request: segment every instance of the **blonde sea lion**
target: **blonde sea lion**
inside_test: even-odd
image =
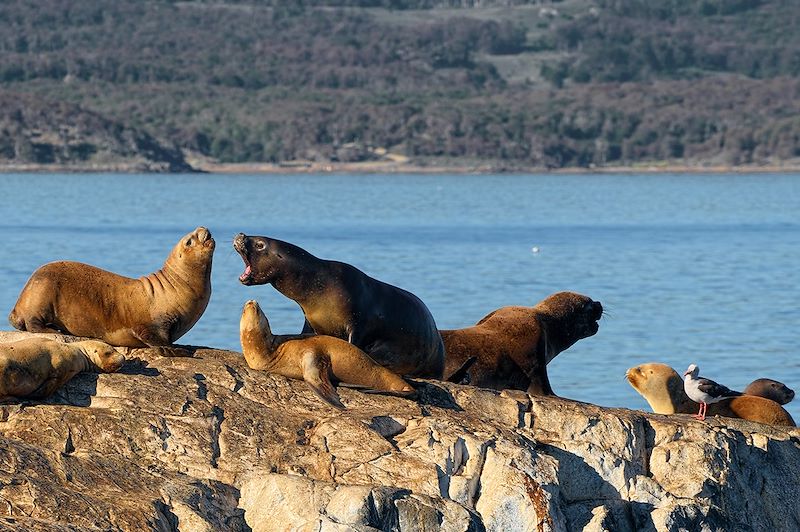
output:
[[[414,390],[403,378],[375,362],[359,348],[339,338],[309,334],[285,335],[273,335],[268,320],[256,301],[250,300],[245,303],[240,320],[240,338],[243,354],[248,365],[252,369],[268,371],[294,379],[303,380],[325,401],[338,408],[344,408],[331,380],[357,385],[372,390],[388,392],[395,395],[406,396],[413,394]]]
[[[45,264],[36,270],[26,284],[9,316],[9,322],[19,330],[34,332],[56,332],[78,336],[97,338],[115,346],[136,347],[168,346],[188,331],[202,315],[209,301],[211,290],[210,276],[215,243],[209,231],[203,227],[199,227],[183,237],[174,247],[159,271],[137,279],[128,278],[87,264],[64,261]]]
[[[632,387],[644,397],[654,412],[660,414],[672,414],[679,413],[692,414],[698,411],[700,405],[689,399],[684,390],[684,381],[676,371],[668,365],[659,363],[646,363],[628,369],[625,375]],[[707,414],[743,419],[773,425],[796,426],[790,414],[777,403],[766,398],[748,395],[743,395],[717,403],[708,405]]]
[[[761,378],[755,380],[748,385],[743,392],[743,394],[764,397],[774,401],[782,405],[789,403],[794,399],[795,395],[794,391],[781,382],[765,378]]]
[[[466,372],[469,384],[487,388],[524,390],[535,395],[555,395],[549,382],[546,366],[556,356],[579,340],[594,335],[599,329],[598,321],[603,313],[602,304],[583,295],[572,292],[559,292],[551,295],[533,307],[515,306],[503,307],[494,311],[482,319],[474,326],[462,329],[440,331],[446,351],[445,373],[453,381],[456,373],[460,374],[459,368],[467,367],[471,358],[477,359]]]
[[[12,342],[0,344],[0,402],[25,398],[47,398],[79,372],[88,371],[111,373],[119,370],[126,359],[111,346],[98,340],[89,340],[67,343],[39,337],[32,337]]]
[[[427,306],[414,294],[371,277],[349,264],[318,258],[299,247],[289,243],[262,236],[248,236],[241,233],[234,238],[233,247],[241,255],[246,267],[238,279],[247,286],[271,284],[281,293],[299,304],[307,320],[303,333],[314,332],[321,335],[330,335],[347,341],[363,350],[376,362],[400,375],[405,375],[441,379],[444,367],[444,348],[434,320]]]

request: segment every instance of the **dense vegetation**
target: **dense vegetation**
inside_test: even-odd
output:
[[[11,0],[0,4],[0,91],[8,109],[0,114],[0,161],[52,163],[88,162],[125,156],[112,131],[126,130],[150,147],[141,157],[172,161],[170,169],[184,168],[178,149],[223,161],[356,160],[375,157],[379,147],[424,162],[489,162],[498,167],[562,167],[672,161],[694,164],[768,163],[800,158],[800,45],[800,5],[790,0],[569,0],[550,3],[499,1],[476,9],[469,0],[321,0],[223,1],[87,0],[76,2]],[[68,142],[57,132],[67,129],[73,133]]]

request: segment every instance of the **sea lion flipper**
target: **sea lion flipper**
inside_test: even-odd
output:
[[[167,357],[193,357],[192,352],[183,348],[169,345],[170,341],[168,337],[168,333],[169,327],[157,326],[138,326],[131,329],[131,334],[148,347],[157,350],[160,356]]]
[[[334,407],[341,409],[345,408],[338,395],[335,388],[331,382],[330,377],[332,364],[329,356],[324,354],[319,354],[311,350],[309,350],[303,354],[301,363],[303,371],[303,377],[305,381],[314,392],[322,399]]]
[[[478,357],[472,356],[465,361],[458,369],[445,379],[447,382],[451,382],[459,384],[470,384],[470,374],[467,372],[478,359]]]

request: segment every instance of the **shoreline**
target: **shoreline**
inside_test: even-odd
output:
[[[460,165],[456,164],[428,164],[388,161],[374,162],[340,163],[295,162],[287,163],[218,163],[194,160],[188,162],[197,173],[224,174],[343,174],[472,174],[476,175],[503,174],[531,175],[548,174],[586,175],[595,174],[737,174],[800,173],[800,163],[757,165],[696,165],[657,163],[626,166],[572,167],[555,168],[506,166],[493,164]],[[136,163],[113,163],[86,165],[45,164],[0,164],[0,174],[29,173],[178,173],[187,172],[171,172]]]

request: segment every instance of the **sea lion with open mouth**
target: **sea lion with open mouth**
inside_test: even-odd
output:
[[[246,285],[272,284],[280,293],[300,304],[310,329],[317,334],[333,336],[348,341],[368,354],[374,361],[400,375],[436,378],[442,378],[444,366],[444,347],[432,315],[423,302],[412,293],[373,278],[347,263],[320,259],[293,244],[262,236],[248,236],[241,233],[234,238],[233,247],[241,256],[246,266],[239,280]],[[311,332],[307,327],[303,332]]]

